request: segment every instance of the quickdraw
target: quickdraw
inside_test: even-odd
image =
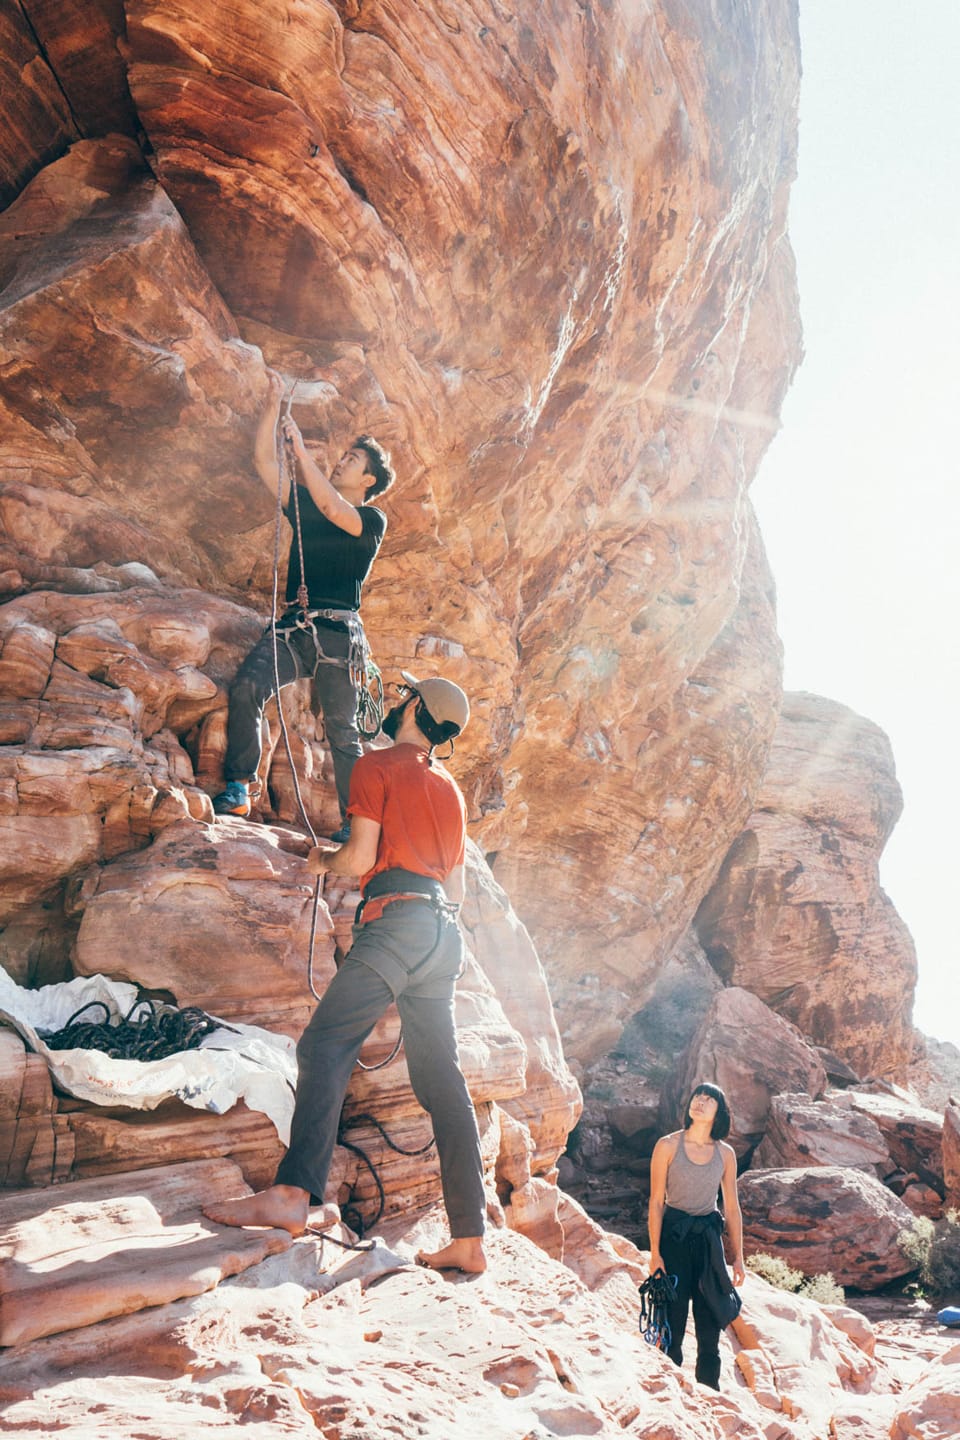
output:
[[[669,1350],[672,1338],[669,1316],[669,1307],[676,1297],[677,1277],[667,1275],[664,1270],[659,1268],[639,1286],[640,1306],[639,1327],[644,1340],[649,1344],[665,1352]]]

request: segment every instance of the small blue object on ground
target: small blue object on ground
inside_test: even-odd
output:
[[[960,1306],[948,1306],[938,1312],[937,1318],[941,1324],[951,1327],[960,1327]]]

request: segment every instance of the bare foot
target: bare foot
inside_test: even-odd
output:
[[[252,1195],[203,1207],[203,1214],[216,1223],[226,1225],[283,1228],[296,1237],[303,1234],[306,1227],[310,1197],[308,1192],[297,1187],[282,1185],[276,1185]]]
[[[465,1237],[453,1240],[445,1247],[433,1253],[421,1251],[416,1254],[416,1263],[426,1268],[438,1269],[455,1269],[465,1273],[478,1274],[486,1271],[487,1263],[483,1250],[481,1237]]]

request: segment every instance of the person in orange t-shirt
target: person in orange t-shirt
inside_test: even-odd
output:
[[[305,1228],[311,1195],[323,1199],[348,1081],[361,1045],[392,1000],[398,1004],[412,1089],[433,1122],[451,1241],[438,1251],[416,1256],[422,1265],[478,1273],[487,1267],[482,1244],[485,1210],[479,1137],[474,1109],[459,1064],[454,1021],[454,989],[463,961],[463,943],[456,917],[463,894],[466,817],[464,800],[455,780],[434,757],[433,750],[461,733],[470,715],[467,697],[459,687],[440,677],[420,680],[402,671],[406,685],[382,724],[394,746],[365,754],[356,762],[350,782],[350,839],[338,849],[314,848],[309,857],[313,871],[362,876],[362,895],[352,945],[298,1043],[298,1082],[290,1145],[271,1187],[253,1196],[204,1209],[218,1223],[279,1226],[299,1235]]]

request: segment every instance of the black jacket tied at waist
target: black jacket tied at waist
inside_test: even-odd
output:
[[[733,1285],[725,1260],[722,1243],[723,1217],[717,1208],[705,1215],[695,1215],[667,1206],[663,1212],[662,1231],[673,1243],[689,1245],[693,1250],[699,1275],[698,1287],[717,1324],[723,1329],[740,1313],[742,1304],[741,1297]]]

